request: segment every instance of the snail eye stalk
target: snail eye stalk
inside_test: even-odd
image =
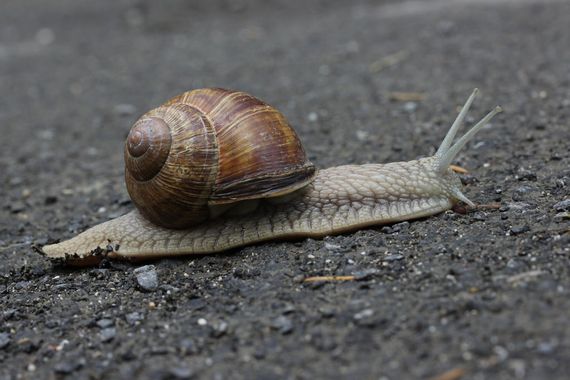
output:
[[[453,160],[468,141],[470,141],[478,131],[482,129],[496,114],[502,112],[502,108],[498,106],[490,112],[452,145],[452,143],[459,128],[463,122],[472,103],[478,93],[478,89],[476,87],[466,102],[450,129],[444,139],[435,155],[436,159],[435,166],[435,171],[441,175],[445,173]]]

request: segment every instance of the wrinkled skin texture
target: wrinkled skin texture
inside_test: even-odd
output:
[[[461,185],[456,175],[449,170],[441,176],[433,170],[435,157],[414,161],[385,164],[349,165],[321,170],[311,184],[283,203],[269,200],[263,201],[256,210],[249,214],[217,218],[201,225],[182,230],[176,230],[157,227],[144,219],[136,210],[121,217],[94,227],[75,237],[60,244],[45,246],[42,250],[51,258],[68,258],[79,260],[103,254],[111,257],[139,259],[186,254],[212,253],[266,240],[305,237],[317,237],[355,229],[371,225],[385,224],[428,216],[450,209],[457,201],[456,197]]]

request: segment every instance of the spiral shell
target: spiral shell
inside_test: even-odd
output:
[[[221,89],[200,89],[181,94],[142,116],[132,127],[125,144],[125,174],[127,189],[133,202],[142,214],[153,223],[170,228],[184,228],[201,222],[212,217],[212,207],[230,204],[249,199],[273,197],[287,194],[307,185],[315,176],[315,168],[307,158],[298,136],[280,112],[256,98],[245,93]]]

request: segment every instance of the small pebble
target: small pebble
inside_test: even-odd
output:
[[[413,113],[417,108],[417,103],[415,102],[410,102],[412,101],[404,103],[403,108],[406,112],[411,113]]]
[[[46,196],[44,200],[44,204],[46,205],[50,205],[55,204],[58,200],[59,199],[55,196]]]
[[[180,350],[181,350],[182,354],[189,355],[198,353],[199,351],[194,340],[190,339],[184,339],[180,342],[179,346]]]
[[[58,363],[53,367],[55,372],[61,374],[66,374],[64,375],[70,374],[84,366],[86,362],[84,358],[70,358],[69,360]]]
[[[329,251],[339,251],[343,248],[341,246],[334,244],[326,242],[324,244],[325,249]]]
[[[253,357],[259,360],[265,358],[267,354],[266,354],[265,350],[261,347],[257,347],[253,353]]]
[[[29,338],[23,338],[17,341],[17,343],[21,351],[29,354],[36,351],[40,348],[40,342]]]
[[[369,134],[367,131],[359,130],[357,130],[356,133],[356,137],[359,141],[363,142],[368,140]]]
[[[558,345],[554,342],[542,342],[538,344],[537,349],[538,352],[545,355],[549,355],[553,353],[556,349]]]
[[[354,273],[354,279],[358,281],[366,280],[369,279],[379,272],[379,270],[374,268],[371,268],[359,271],[358,271]]]
[[[372,317],[374,315],[374,311],[371,309],[365,309],[361,311],[355,314],[354,314],[353,318],[358,321],[363,319],[366,318]]]
[[[318,310],[323,318],[332,318],[335,314],[335,313],[334,309],[328,306],[322,306],[324,307],[320,307]]]
[[[393,225],[391,229],[395,232],[399,232],[407,230],[409,228],[410,224],[408,221],[404,221]]]
[[[570,220],[570,212],[559,212],[561,213],[557,213],[554,217],[554,221],[560,222],[561,221],[566,220]]]
[[[463,185],[473,185],[479,182],[479,180],[474,176],[470,174],[463,174],[465,175],[461,175],[460,179]]]
[[[19,201],[14,201],[16,202],[12,202],[9,207],[11,212],[11,213],[16,214],[21,212],[25,210],[26,206],[23,202]]]
[[[110,327],[112,327],[114,324],[113,320],[105,318],[97,321],[96,324],[97,326],[103,329]]]
[[[526,169],[520,168],[517,173],[515,177],[520,181],[536,181],[537,177],[536,173]]]
[[[510,231],[512,235],[516,235],[529,231],[530,229],[528,226],[524,225],[519,225],[515,226],[512,226],[510,230]]]
[[[89,271],[89,275],[98,279],[104,279],[109,273],[109,269],[101,268],[96,268]]]
[[[113,327],[108,327],[110,328],[105,328],[100,331],[101,341],[104,342],[109,342],[115,338],[116,334],[116,329]]]
[[[194,373],[191,368],[187,367],[183,367],[177,366],[169,369],[169,374],[171,379],[181,379],[179,380],[189,379],[193,377]]]
[[[6,347],[10,344],[11,340],[10,335],[7,333],[0,333],[0,349],[2,349]]]
[[[485,221],[486,219],[486,215],[484,213],[480,212],[476,212],[472,214],[471,218],[476,221]]]
[[[520,271],[527,268],[529,266],[523,261],[518,259],[512,258],[510,259],[509,259],[506,265],[507,267],[508,268],[512,270]]]
[[[169,347],[163,346],[156,346],[151,348],[151,355],[164,355],[168,354],[171,350],[170,351]]]
[[[570,211],[570,199],[567,199],[557,203],[552,207],[557,211]]]
[[[292,278],[293,282],[298,283],[303,283],[304,279],[305,279],[305,275],[299,274],[301,275],[297,275]]]
[[[9,184],[14,187],[19,186],[23,183],[23,178],[21,177],[13,177],[9,180]]]
[[[215,338],[218,338],[224,335],[227,331],[228,327],[228,323],[224,321],[219,321],[212,324],[212,329],[211,336]]]
[[[31,281],[20,281],[16,283],[15,282],[14,288],[18,290],[26,289],[27,288],[31,286]]]
[[[385,256],[383,259],[383,261],[391,262],[396,261],[403,260],[404,258],[404,256],[400,254],[392,254]]]
[[[125,318],[127,322],[128,323],[132,326],[138,324],[136,323],[140,321],[143,319],[143,315],[141,313],[137,312],[133,312],[126,315]]]
[[[286,303],[281,312],[283,315],[288,314],[294,313],[296,310],[295,306],[294,305],[290,303]]]
[[[525,199],[527,194],[529,194],[533,191],[530,187],[526,186],[521,186],[514,190],[514,191],[512,195],[512,199],[515,201],[521,201]]]
[[[159,284],[158,283],[158,276],[154,265],[148,265],[134,269],[134,273],[136,277],[137,284],[139,288],[145,291],[153,291],[157,289]]]
[[[293,330],[293,324],[290,318],[288,318],[284,316],[280,316],[273,320],[273,321],[271,325],[273,328],[278,329],[281,334],[285,335],[291,333]]]

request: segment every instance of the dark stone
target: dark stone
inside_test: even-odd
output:
[[[217,321],[213,323],[212,322],[211,328],[212,326],[212,330],[210,335],[215,338],[218,338],[222,336],[227,332],[228,328],[228,326],[227,322],[223,321]]]
[[[537,181],[537,174],[527,169],[521,168],[520,167],[516,175],[516,179],[520,181]]]
[[[556,211],[570,211],[570,199],[566,199],[555,204],[553,207]]]
[[[517,225],[511,227],[510,231],[512,235],[517,235],[530,231],[530,228],[526,225]]]
[[[11,341],[10,334],[6,333],[0,333],[0,349],[3,349],[9,345]]]
[[[478,178],[470,174],[463,174],[465,175],[461,175],[460,178],[461,181],[464,186],[473,185],[477,184],[479,182]]]
[[[403,255],[399,254],[392,254],[385,256],[383,259],[383,261],[390,262],[399,261],[404,259],[405,258]]]
[[[285,335],[291,333],[293,330],[293,323],[291,319],[287,317],[283,316],[280,316],[273,320],[273,321],[271,325],[273,328],[278,330],[281,334]]]
[[[354,275],[355,280],[359,281],[366,280],[371,278],[378,273],[379,273],[379,270],[374,268],[368,268],[370,269],[366,269],[359,271],[355,272]]]
[[[70,358],[69,360],[63,361],[56,364],[53,368],[55,372],[61,374],[68,375],[80,369],[85,366],[86,362],[84,358]]]
[[[144,317],[142,313],[137,312],[133,312],[128,314],[124,317],[129,325],[133,326],[144,319]]]
[[[519,202],[523,200],[527,197],[527,195],[532,193],[532,189],[530,187],[526,186],[520,186],[513,191],[512,198],[514,201]]]
[[[105,319],[101,319],[96,322],[96,325],[102,329],[109,328],[107,327],[111,327],[114,325],[114,321],[113,320],[104,318]]]
[[[322,306],[324,307],[320,307],[318,310],[323,318],[332,318],[335,314],[335,312],[333,308],[326,306]]]
[[[44,204],[47,205],[51,205],[55,204],[58,200],[59,199],[55,196],[46,196],[44,200]]]
[[[180,342],[179,346],[180,350],[183,355],[191,355],[196,354],[200,351],[199,350],[194,340],[192,339],[184,339]]]
[[[183,380],[190,379],[194,376],[194,372],[191,368],[187,367],[180,366],[176,366],[169,369],[169,373],[170,377],[171,378],[175,380]]]
[[[472,220],[477,221],[485,221],[487,218],[485,214],[481,212],[476,212],[471,215]]]
[[[11,203],[10,204],[9,209],[11,213],[16,214],[21,212],[25,210],[26,209],[26,205],[22,202],[20,201],[16,201]]]
[[[109,327],[101,330],[100,333],[101,341],[105,343],[108,342],[112,341],[115,337],[117,333],[115,328],[113,327]]]

